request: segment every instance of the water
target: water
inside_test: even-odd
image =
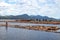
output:
[[[10,27],[6,28],[5,26],[3,27],[4,26],[0,26],[0,40],[60,40],[60,33],[55,33],[42,31],[31,30],[19,28],[14,28]],[[40,26],[38,25],[43,26],[56,26],[60,27],[60,25],[47,24],[38,24],[28,23],[24,23],[12,22],[8,22],[9,25],[14,25],[27,26],[31,25],[32,26],[38,26],[36,25]],[[0,22],[0,24],[5,24],[5,22]],[[59,29],[58,31],[60,31]]]
[[[39,31],[31,30],[19,28],[14,28],[8,27],[7,29],[4,27],[0,27],[0,40],[60,40],[60,34],[56,33],[49,32]]]
[[[55,26],[60,27],[60,24],[55,24],[57,25],[51,24],[39,24],[29,23],[25,23],[13,22],[8,22],[9,25],[15,25],[26,26],[31,26],[29,25],[34,26]],[[13,19],[0,19],[0,21],[16,21]],[[0,22],[0,24],[5,24],[5,22]]]
[[[31,26],[29,25],[34,26],[56,26],[60,28],[60,24],[39,24],[29,23],[25,23],[13,22],[8,22],[9,25],[15,25],[26,26]],[[0,22],[0,24],[7,24],[4,22]]]

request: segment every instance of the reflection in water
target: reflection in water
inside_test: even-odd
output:
[[[6,28],[5,26],[7,32],[8,28],[6,25]]]
[[[60,34],[48,32],[40,31],[30,30],[18,28],[15,28],[7,27],[7,32],[5,27],[0,27],[0,40],[60,40]]]

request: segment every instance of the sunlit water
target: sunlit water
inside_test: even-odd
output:
[[[60,34],[58,33],[47,32],[41,31],[31,30],[19,28],[14,28],[8,27],[6,30],[6,27],[0,27],[0,40],[60,40]]]

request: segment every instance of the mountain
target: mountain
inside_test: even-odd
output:
[[[31,19],[40,19],[38,20],[42,19],[53,20],[58,20],[54,18],[52,18],[45,16],[35,15],[37,16],[34,15],[30,16],[26,14],[22,14],[24,15],[20,15],[12,16],[14,15],[6,16],[0,16],[0,19],[28,19],[26,20]]]

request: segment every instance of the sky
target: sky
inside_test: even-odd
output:
[[[2,16],[9,15],[20,15],[24,14],[33,15],[39,15],[51,17],[56,18],[60,18],[60,0],[0,0],[0,15],[4,15]]]

